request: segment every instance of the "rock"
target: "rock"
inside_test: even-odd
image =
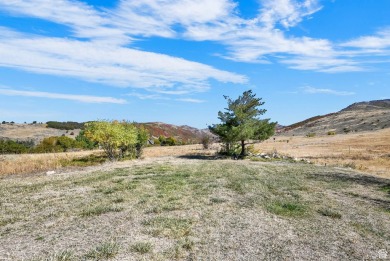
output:
[[[56,173],[55,171],[48,171],[47,170],[46,175],[52,175]]]

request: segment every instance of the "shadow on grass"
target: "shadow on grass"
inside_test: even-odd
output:
[[[230,157],[226,157],[218,155],[211,155],[193,154],[187,154],[189,155],[184,155],[178,156],[178,158],[185,159],[190,159],[207,160],[216,160],[229,158]]]
[[[308,178],[321,181],[330,181],[353,183],[368,186],[376,186],[386,188],[390,188],[390,180],[388,179],[365,175],[360,174],[342,173],[316,174],[318,173],[315,174],[310,174],[309,173]],[[390,189],[389,192],[390,194]]]
[[[307,178],[320,181],[350,184],[350,185],[357,184],[362,185],[366,187],[373,187],[378,190],[385,192],[387,197],[390,197],[390,180],[388,179],[371,176],[359,174],[341,173],[330,173],[328,174],[310,174]],[[390,212],[390,201],[378,198],[374,198],[369,196],[354,194],[352,196],[358,197],[364,200],[371,202],[372,204],[382,208]]]

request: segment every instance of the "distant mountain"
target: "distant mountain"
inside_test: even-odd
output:
[[[349,106],[342,110],[340,111],[344,111],[371,110],[375,110],[390,109],[390,99],[385,99],[383,100],[377,100],[365,102],[361,102],[355,103]]]
[[[294,124],[285,127],[278,130],[278,133],[282,133],[290,135],[306,135],[309,133],[314,133],[322,135],[329,133],[327,132],[343,133],[367,131],[373,131],[390,127],[390,99],[386,99],[384,100],[379,100],[355,103],[343,109],[339,112],[316,116]]]
[[[180,126],[159,122],[150,122],[146,123],[138,123],[147,129],[153,138],[158,138],[159,136],[172,137],[176,138],[178,140],[183,141],[187,143],[196,143],[200,142],[201,137],[206,134],[208,135],[210,134],[207,129],[203,129],[203,130],[192,127],[186,125]]]
[[[5,124],[0,124],[0,139],[6,139],[21,141],[32,141],[37,144],[46,137],[55,136],[60,136],[64,135],[69,137],[74,138],[80,133],[80,129],[69,129],[65,130],[57,128],[58,122],[54,122],[55,124],[13,124],[9,123]],[[137,123],[140,125],[144,126],[149,132],[153,138],[157,138],[161,135],[167,137],[173,137],[177,140],[187,143],[199,143],[202,136],[206,134],[211,135],[208,129],[202,130],[185,125],[183,126],[179,126],[158,122],[151,122],[147,123]],[[83,123],[78,123],[70,122],[76,126]],[[70,126],[68,123],[66,127]]]

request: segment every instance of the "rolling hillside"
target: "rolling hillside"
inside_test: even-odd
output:
[[[306,135],[309,133],[313,133],[323,135],[329,132],[342,133],[369,131],[373,131],[383,129],[390,127],[390,99],[382,100],[355,103],[345,108],[338,112],[324,115],[316,116],[283,128],[278,132],[281,133],[291,135]]]
[[[6,124],[0,124],[0,139],[6,139],[22,141],[32,141],[37,144],[46,137],[55,136],[60,136],[64,135],[69,137],[74,138],[80,133],[80,129],[68,130],[64,130],[53,128],[48,128],[46,124],[14,124],[8,123]],[[145,127],[150,133],[153,138],[158,138],[159,136],[172,137],[179,141],[183,141],[187,143],[198,143],[200,139],[205,133],[209,134],[208,130],[202,130],[188,126],[179,126],[158,122],[152,122],[148,123],[138,123]]]

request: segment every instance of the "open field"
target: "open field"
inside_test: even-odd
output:
[[[92,171],[88,169],[51,175],[5,176],[0,183],[0,260],[213,260],[377,260],[389,257],[390,247],[390,180],[361,175],[352,170],[299,163],[214,160],[205,156],[201,159],[193,159],[189,156],[175,157],[157,157],[100,166],[100,170]]]
[[[344,134],[318,136],[309,138],[305,136],[277,136],[274,141],[272,138],[260,144],[256,144],[255,148],[262,152],[271,152],[275,150],[281,154],[299,158],[304,158],[321,165],[330,165],[344,167],[349,167],[370,174],[386,178],[390,178],[390,127],[379,131]]]
[[[356,133],[348,134],[340,134],[332,136],[318,136],[309,138],[304,136],[277,136],[254,146],[257,152],[273,153],[275,151],[282,155],[298,158],[304,158],[316,164],[323,165],[351,168],[367,174],[373,175],[386,178],[390,178],[390,128],[378,131]],[[0,155],[0,175],[9,174],[17,174],[52,171],[70,167],[81,167],[85,166],[92,160],[94,164],[98,164],[102,162],[103,158],[89,158],[93,153],[98,155],[102,152],[96,151],[42,154]],[[209,150],[203,150],[201,145],[193,145],[166,147],[149,147],[144,149],[144,158],[152,158],[166,156],[203,155],[215,155],[220,148],[218,144],[213,144]]]

